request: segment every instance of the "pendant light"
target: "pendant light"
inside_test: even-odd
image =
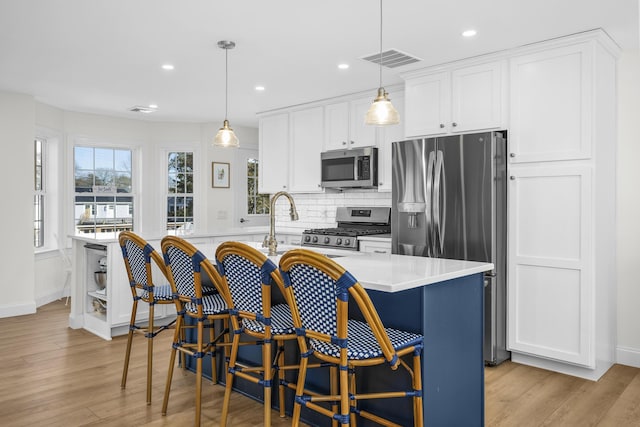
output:
[[[380,0],[380,47],[379,70],[379,86],[377,95],[365,116],[365,122],[367,125],[382,126],[399,124],[399,114],[390,101],[387,93],[382,85],[382,15],[382,0]]]
[[[232,41],[224,41],[224,40],[217,43],[219,48],[225,49],[225,117],[222,128],[220,128],[215,137],[214,142],[214,146],[229,147],[239,147],[239,141],[232,128],[229,127],[229,122],[227,118],[228,94],[228,50],[235,48],[235,43]]]

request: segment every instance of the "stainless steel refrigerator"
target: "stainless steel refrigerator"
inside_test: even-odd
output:
[[[511,357],[506,347],[506,132],[486,132],[479,133],[393,142],[392,223],[392,251],[397,254],[491,262],[496,268],[485,275],[485,320],[484,355],[486,364],[495,365]]]

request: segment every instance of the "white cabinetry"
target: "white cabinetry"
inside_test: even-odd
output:
[[[288,113],[281,113],[260,118],[259,127],[259,193],[274,193],[281,191],[288,190],[289,176],[289,117]]]
[[[404,96],[396,94],[392,102],[395,108],[397,109],[400,116],[400,123],[396,125],[380,127],[378,131],[378,191],[383,192],[388,192],[392,191],[392,143],[398,141],[404,140]]]
[[[506,93],[506,80],[504,76],[506,68],[506,61],[503,60],[470,66],[444,69],[438,72],[424,70],[405,74],[405,134],[407,138],[422,136],[467,132],[471,131],[504,127],[505,123]]]
[[[310,193],[323,191],[320,185],[320,153],[322,149],[324,123],[322,106],[265,116],[260,118],[259,155],[260,159],[259,180],[259,193],[275,193],[279,191],[300,192]]]
[[[290,112],[291,136],[290,151],[290,192],[321,192],[321,171],[320,154],[322,150],[324,121],[323,107],[316,107]]]
[[[373,101],[374,96],[325,105],[325,135],[324,150],[329,150],[358,147],[371,146],[376,146],[376,127],[368,125],[364,123],[366,113]]]
[[[365,237],[360,237],[362,238],[358,238],[359,244],[359,252],[371,253],[390,254],[392,253],[391,245],[391,237],[387,240],[375,239],[369,239]]]
[[[508,211],[508,346],[515,361],[594,379],[599,378],[615,360],[615,132],[615,57],[618,50],[603,33],[597,32],[529,47],[510,58],[511,109]]]

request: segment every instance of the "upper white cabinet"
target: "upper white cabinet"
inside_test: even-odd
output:
[[[259,193],[275,193],[279,191],[287,191],[289,186],[289,117],[288,113],[281,113],[260,118],[259,127]]]
[[[511,92],[510,100],[511,110],[510,154],[513,163],[576,159],[586,159],[591,157],[592,135],[592,115],[593,95],[591,86],[593,81],[593,48],[588,44],[577,44],[514,57],[510,62]]]
[[[511,93],[510,97],[508,215],[508,346],[515,361],[594,379],[598,378],[615,362],[615,252],[616,70],[617,48],[603,32],[596,31],[523,48],[510,58]]]
[[[324,107],[325,111],[325,127],[324,150],[329,150],[369,146],[376,146],[376,127],[364,124],[365,115],[374,99],[373,93],[371,97],[357,99],[329,104]]]
[[[322,191],[321,184],[321,171],[320,154],[322,150],[324,122],[323,109],[321,106],[290,112],[290,129],[291,133],[290,152],[290,192],[315,192]]]
[[[506,103],[506,61],[502,60],[482,64],[448,69],[438,72],[420,71],[405,75],[405,134],[407,138],[425,136],[467,132],[471,131],[505,127],[506,121],[505,113]]]
[[[393,105],[397,109],[400,116],[400,123],[397,125],[378,127],[378,191],[383,192],[388,192],[392,191],[392,143],[398,141],[404,140],[404,97],[397,93],[392,100]]]
[[[260,118],[259,153],[260,160],[259,177],[259,192],[272,194],[279,191],[298,192],[317,192],[322,191],[320,184],[320,153],[322,149],[323,139],[324,119],[322,106],[288,112],[284,112],[266,116]]]

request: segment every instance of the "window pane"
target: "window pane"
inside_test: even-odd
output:
[[[76,222],[76,233],[88,234],[111,233],[133,229],[133,197],[129,196],[120,197],[116,194],[133,193],[132,176],[132,154],[131,150],[85,147],[74,147],[74,168],[75,190],[74,218]],[[93,186],[104,186],[105,188],[97,189]],[[98,192],[92,195],[94,188]]]
[[[95,170],[103,169],[114,170],[114,149],[109,149],[95,148]]]
[[[94,170],[93,153],[93,148],[87,147],[75,147],[74,152],[74,169]]]
[[[168,163],[167,202],[167,230],[175,230],[180,228],[187,223],[193,222],[194,200],[193,194],[194,188],[193,164],[194,160],[192,152],[172,152],[168,154]]]
[[[131,151],[127,150],[115,150],[115,170],[125,172],[131,173],[132,169],[131,167],[132,159],[131,160],[132,155]]]

